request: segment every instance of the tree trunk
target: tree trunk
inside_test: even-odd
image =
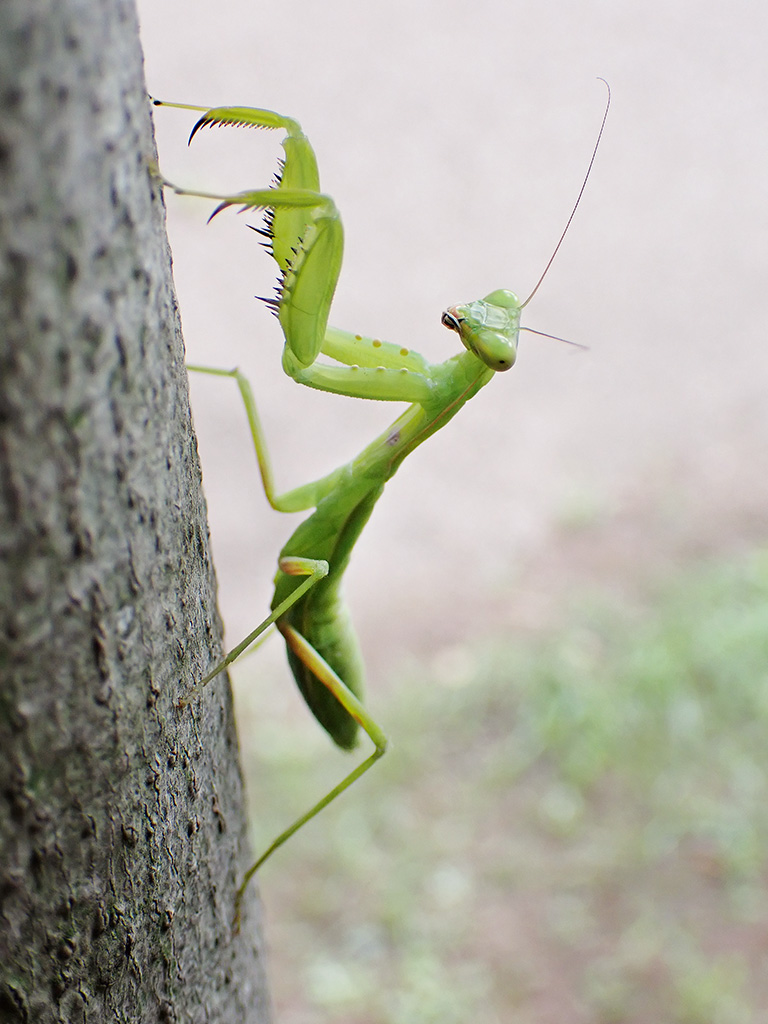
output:
[[[0,6],[0,849],[0,1022],[187,1022],[259,1024],[268,1020],[255,898],[246,898],[241,935],[232,930],[234,893],[248,854],[231,698],[226,677],[216,680],[188,710],[178,710],[177,700],[219,656],[220,638],[206,521],[159,190],[147,170],[153,149],[133,0],[2,0]]]

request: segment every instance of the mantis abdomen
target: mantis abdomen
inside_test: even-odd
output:
[[[341,592],[342,579],[353,548],[383,490],[383,482],[374,487],[361,487],[358,481],[350,486],[346,502],[339,502],[338,491],[332,500],[322,500],[313,514],[297,528],[282,550],[281,556],[304,557],[311,560],[324,559],[329,563],[329,573],[292,606],[275,624],[286,639],[288,660],[296,682],[310,710],[339,747],[351,750],[356,744],[359,725],[306,662],[306,658],[298,656],[285,627],[294,630],[336,674],[360,701],[364,697],[364,665],[359,643]],[[298,579],[278,569],[275,579],[275,591],[271,607],[276,608],[300,584]]]

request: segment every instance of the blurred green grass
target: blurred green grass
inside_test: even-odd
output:
[[[273,954],[271,968],[279,1024],[457,1024],[469,1021],[529,1024],[751,1024],[768,1018],[768,551],[688,570],[630,605],[594,592],[574,593],[558,625],[488,644],[444,650],[429,668],[413,666],[387,694],[372,696],[373,713],[394,740],[392,750],[372,772],[282,849],[260,875]],[[269,718],[270,689],[249,682],[259,672],[257,657],[240,669],[245,694],[237,704],[258,848],[341,777],[350,760],[337,753],[307,714]]]

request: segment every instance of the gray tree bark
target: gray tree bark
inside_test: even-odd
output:
[[[254,894],[245,900],[242,934],[232,934],[234,892],[248,856],[232,707],[227,679],[216,680],[190,709],[177,710],[177,699],[218,657],[220,638],[206,521],[159,190],[147,171],[154,150],[133,0],[1,0],[0,25],[0,1022],[190,1022],[256,1024],[269,1020]]]

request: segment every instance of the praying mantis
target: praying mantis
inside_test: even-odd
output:
[[[218,201],[209,220],[229,207],[265,211],[264,226],[257,229],[280,271],[275,297],[263,300],[278,319],[284,336],[282,370],[298,383],[322,391],[364,399],[408,403],[404,412],[350,462],[321,478],[282,494],[276,493],[267,447],[252,388],[241,371],[190,365],[192,371],[234,379],[244,402],[265,494],[272,508],[286,513],[313,510],[280,551],[270,614],[190,690],[179,704],[186,707],[212,679],[229,666],[273,624],[283,636],[292,673],[311,712],[340,748],[351,751],[361,728],[373,742],[373,752],[277,837],[245,874],[236,896],[236,921],[244,892],[252,876],[279,847],[373,766],[386,751],[388,739],[363,705],[364,660],[339,588],[354,547],[388,481],[411,452],[443,426],[498,373],[511,369],[517,356],[521,314],[540,287],[564,239],[583,194],[602,138],[610,104],[610,88],[600,128],[578,197],[559,240],[539,280],[524,302],[508,289],[496,289],[481,299],[449,307],[442,315],[442,324],[458,336],[464,349],[441,363],[431,363],[411,349],[328,326],[329,313],[342,263],[343,228],[334,200],[321,192],[315,153],[297,121],[269,110],[246,107],[204,107],[153,100],[154,105],[201,112],[188,141],[205,127],[236,126],[284,130],[284,155],[273,186],[225,195],[180,188],[155,172],[162,184],[178,194]]]

